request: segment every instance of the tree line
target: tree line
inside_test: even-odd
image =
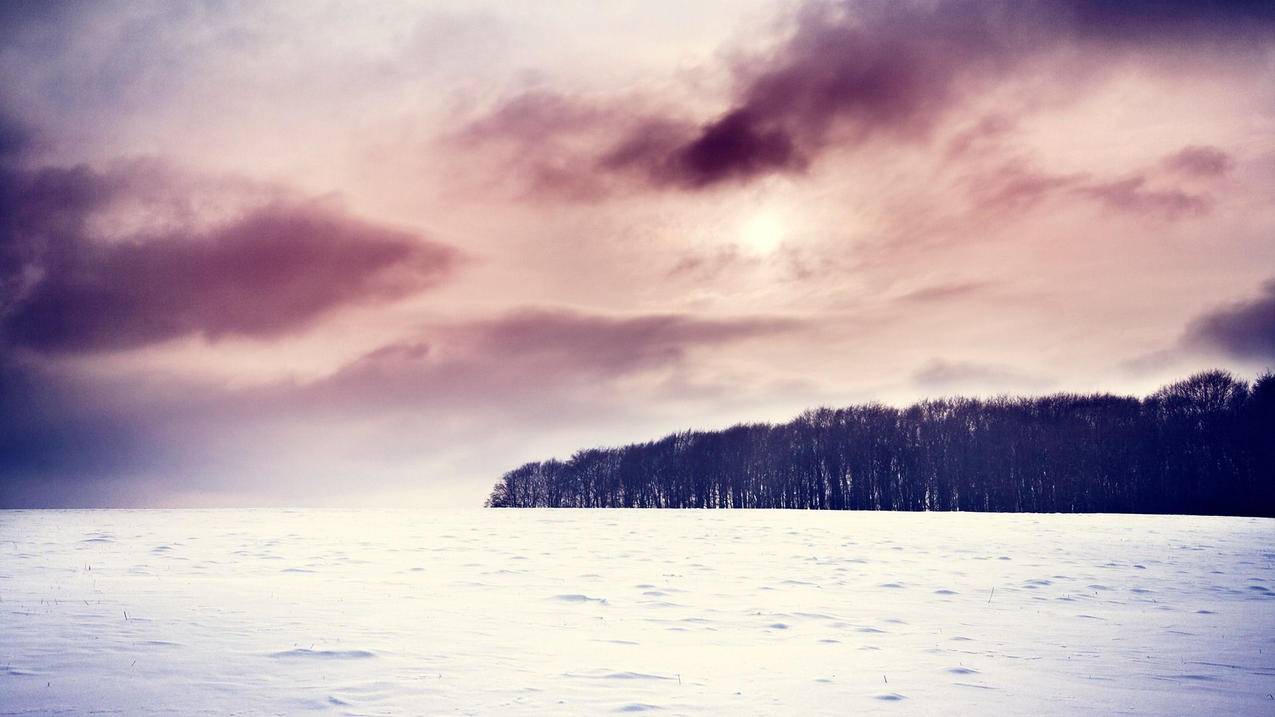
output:
[[[787,424],[742,424],[718,431],[685,431],[649,442],[579,451],[568,460],[534,461],[503,474],[486,503],[491,507],[760,508],[942,511],[1167,513],[1275,516],[1275,374],[1267,373],[1251,384],[1216,369],[1164,387],[1144,399],[1106,394],[1057,394],[1039,397],[951,398],[923,401],[902,409],[880,404],[809,410]]]

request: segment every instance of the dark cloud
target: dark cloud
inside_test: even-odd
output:
[[[125,493],[125,485],[145,477],[182,475],[182,482],[199,483],[190,472],[207,471],[224,459],[208,446],[234,444],[234,426],[245,420],[245,410],[267,413],[251,394],[180,377],[100,374],[41,355],[130,348],[185,335],[268,337],[299,329],[342,306],[390,299],[428,287],[452,272],[456,252],[401,231],[356,219],[327,204],[283,199],[281,193],[246,184],[227,198],[237,208],[244,193],[256,196],[247,209],[232,208],[219,220],[200,219],[196,200],[184,195],[188,178],[147,163],[129,163],[101,173],[86,167],[25,169],[16,164],[0,168],[0,506],[77,506],[146,504],[143,493]],[[273,397],[295,395],[279,389]]]
[[[0,507],[43,507],[53,505],[87,505],[95,483],[139,470],[168,452],[169,446],[144,440],[146,422],[118,410],[118,404],[95,389],[93,383],[54,370],[0,355]]]
[[[1271,28],[1275,27],[1275,4],[1262,0],[1122,0],[1115,2],[1104,0],[1072,0],[1061,4],[1068,7],[1078,33],[1090,38],[1122,44],[1149,43],[1156,45],[1171,45],[1186,42],[1224,43],[1229,44],[1269,41]]]
[[[997,3],[940,3],[930,8],[892,3],[866,3],[852,7],[811,2],[801,10],[793,36],[770,55],[739,64],[735,71],[741,88],[737,104],[678,144],[622,141],[624,147],[644,146],[654,157],[628,150],[629,165],[647,169],[647,179],[656,185],[677,185],[695,189],[767,174],[799,172],[829,144],[858,144],[880,136],[913,139],[925,137],[959,92],[957,84],[971,84],[989,70],[1009,47],[994,34],[995,18],[1006,10]]]
[[[79,167],[9,172],[0,199],[0,330],[6,343],[43,352],[75,352],[131,348],[186,335],[270,337],[303,328],[322,315],[348,305],[394,299],[429,287],[449,274],[457,261],[455,251],[404,232],[357,219],[326,205],[303,202],[270,202],[208,225],[193,223],[113,237],[97,237],[93,221],[130,197],[139,180],[130,169],[106,174]]]
[[[0,36],[10,39],[30,33],[34,27],[45,25],[54,25],[65,22],[69,18],[92,5],[82,0],[67,0],[63,2],[46,2],[42,0],[7,0],[0,4]]]
[[[1219,308],[1197,318],[1189,325],[1184,342],[1189,346],[1219,352],[1238,359],[1275,363],[1275,279],[1270,279],[1264,284],[1258,297]]]
[[[772,174],[802,172],[831,147],[854,147],[873,140],[926,141],[955,108],[1028,64],[1027,60],[1066,50],[1100,60],[1117,53],[1159,53],[1268,46],[1275,38],[1275,14],[1270,3],[1076,0],[1058,2],[1007,0],[939,0],[931,2],[806,2],[797,13],[790,36],[769,52],[753,52],[732,66],[736,89],[732,103],[713,119],[699,124],[671,114],[633,112],[633,107],[545,100],[545,95],[520,96],[475,125],[488,140],[500,134],[536,139],[543,147],[526,142],[538,172],[534,178],[542,188],[577,188],[583,180],[596,197],[601,174],[619,173],[653,186],[697,190]],[[999,114],[951,141],[952,155],[966,153],[983,136],[1005,132],[1013,119]],[[614,138],[592,157],[578,147],[566,152],[555,138],[609,133]],[[1175,198],[1124,195],[1116,199],[1169,205]],[[1198,154],[1181,161],[1203,167],[1214,159]]]
[[[760,116],[747,109],[738,109],[704,127],[695,138],[679,145],[662,139],[645,127],[623,141],[621,145],[604,159],[605,165],[616,170],[635,166],[643,167],[653,181],[699,188],[734,179],[746,179],[756,175],[777,172],[797,172],[808,165],[790,133],[780,127],[765,123]]]
[[[0,111],[0,163],[16,159],[26,152],[32,144],[34,136],[31,130],[4,111]]]
[[[728,122],[734,136],[766,140],[731,144],[702,161],[713,172],[689,172],[671,178],[696,187],[727,179],[804,168],[805,162],[789,161],[787,157],[814,157],[828,144],[856,144],[878,136],[924,140],[945,113],[981,87],[1014,70],[1025,59],[1075,42],[1132,47],[1167,35],[1190,38],[1203,30],[1269,20],[1272,13],[1218,3],[1204,5],[1141,3],[1037,3],[953,0],[928,3],[905,2],[844,4],[809,3],[801,10],[794,35],[769,57],[740,65],[741,100],[720,119],[705,126],[699,135],[673,150],[673,157],[705,145]],[[1012,119],[998,114],[953,139],[952,152],[963,153],[980,137],[1002,133],[1012,126]],[[786,148],[779,161],[761,161],[748,149]],[[655,180],[668,181],[669,176],[657,173]]]

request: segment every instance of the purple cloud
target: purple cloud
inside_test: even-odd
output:
[[[1184,341],[1188,345],[1222,353],[1235,358],[1275,363],[1275,279],[1270,279],[1263,284],[1261,293],[1256,298],[1221,307],[1197,317],[1188,327]]]
[[[769,126],[747,108],[736,110],[705,126],[694,139],[669,147],[669,142],[655,141],[648,128],[639,129],[640,134],[628,137],[604,161],[612,169],[624,169],[634,165],[644,167],[652,180],[658,183],[676,184],[694,189],[734,179],[745,179],[753,176],[775,172],[796,172],[804,169],[808,163],[787,131],[777,126]]]
[[[275,201],[209,226],[194,225],[102,239],[91,229],[95,217],[128,198],[139,178],[126,172],[102,174],[82,167],[8,173],[0,200],[5,216],[0,222],[0,330],[7,343],[49,353],[126,349],[195,333],[213,339],[225,336],[272,337],[304,328],[318,318],[341,307],[400,298],[432,286],[453,272],[458,257],[454,250],[401,231],[361,220],[317,203]]]
[[[1117,2],[1102,0],[1072,0],[1065,5],[1078,33],[1097,41],[1123,45],[1177,46],[1186,41],[1221,46],[1237,46],[1246,49],[1270,38],[1270,33],[1275,24],[1275,6],[1261,0],[1124,0]]]
[[[1185,46],[1247,51],[1275,41],[1275,13],[1267,5],[1243,2],[1103,2],[1096,0],[1025,2],[1006,0],[940,0],[936,2],[806,2],[797,13],[793,33],[770,52],[753,52],[731,68],[737,90],[731,104],[712,120],[697,123],[681,116],[635,110],[630,100],[616,106],[542,93],[518,96],[469,128],[465,135],[487,141],[513,137],[528,151],[515,161],[531,167],[536,188],[578,198],[597,198],[607,174],[618,174],[654,187],[699,190],[767,175],[801,173],[831,147],[854,147],[873,140],[924,142],[963,102],[1025,67],[1029,59],[1070,49],[1099,58],[1116,53],[1165,53]],[[950,155],[963,155],[982,136],[1004,132],[1014,118],[998,114],[951,141]],[[1113,202],[1153,204],[1173,212],[1194,211],[1190,198],[1134,194],[1117,186],[1109,189]],[[1176,162],[1203,172],[1218,165],[1219,156],[1208,148],[1191,148]],[[584,136],[604,149],[565,146],[563,138]]]

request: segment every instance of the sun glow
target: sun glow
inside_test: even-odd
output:
[[[745,218],[739,229],[739,243],[747,250],[760,254],[768,254],[778,249],[785,239],[787,232],[786,223],[780,213],[772,209],[764,209],[753,213]]]

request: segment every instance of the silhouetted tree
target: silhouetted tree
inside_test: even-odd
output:
[[[1275,516],[1275,374],[1265,373],[1252,385],[1215,369],[1166,386],[1143,400],[1104,394],[1058,394],[1034,398],[950,399],[924,401],[901,410],[880,404],[809,410],[785,425],[747,424],[713,432],[681,432],[653,442],[577,452],[570,460],[529,463],[504,474],[485,504],[490,507],[796,508],[809,509],[1184,513]]]

